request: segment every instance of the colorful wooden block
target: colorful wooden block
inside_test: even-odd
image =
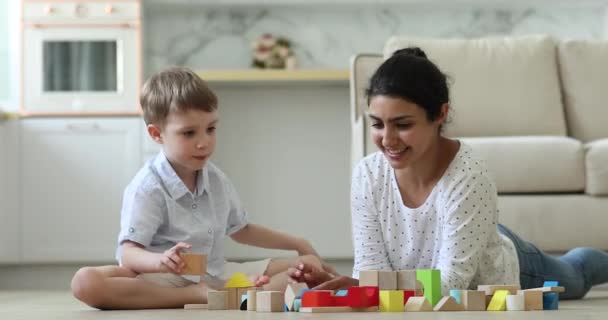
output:
[[[293,305],[293,311],[295,312],[299,312],[301,308],[301,298],[298,298],[294,300]]]
[[[518,294],[516,295],[508,295],[506,298],[506,305],[507,311],[524,311],[525,309],[525,300],[523,295]]]
[[[378,311],[378,307],[357,308],[353,308],[345,306],[335,306],[333,307],[315,307],[301,308],[299,312],[306,313],[330,313],[351,312],[373,312]]]
[[[519,290],[517,295],[523,295],[524,299],[525,311],[542,310],[543,310],[543,294],[541,291],[537,291]]]
[[[457,303],[455,299],[451,296],[445,296],[440,299],[440,300],[435,306],[433,309],[435,311],[464,311],[464,307],[460,304]]]
[[[492,298],[487,308],[487,311],[506,311],[506,298],[508,294],[509,296],[509,291],[507,290],[497,290],[492,297]]]
[[[559,300],[559,294],[554,292],[546,292],[548,293],[543,293],[543,310],[558,310]]]
[[[289,310],[290,311],[294,311],[293,306],[293,302],[299,295],[302,290],[308,288],[308,286],[304,283],[291,283],[289,284],[288,284],[285,291],[284,296],[285,303]]]
[[[462,303],[461,298],[461,290],[455,289],[451,289],[450,292],[450,296],[452,296],[458,304]]]
[[[302,296],[302,307],[321,307],[334,306],[333,301],[333,291],[329,290],[311,290],[305,292]]]
[[[225,285],[226,288],[243,288],[254,287],[254,283],[250,280],[246,274],[241,272],[237,272],[232,275]]]
[[[410,298],[409,298],[404,308],[404,311],[409,312],[420,312],[433,311],[433,308],[428,301],[426,297],[422,296],[415,296]]]
[[[513,295],[517,294],[517,291],[521,289],[521,286],[517,284],[513,285],[478,285],[478,290],[480,291],[484,291],[486,295],[494,295],[496,291],[501,290],[505,290],[509,291],[509,293]]]
[[[285,308],[283,293],[279,291],[258,291],[256,294],[256,312],[284,312]]]
[[[559,286],[559,282],[557,281],[544,281],[543,286],[544,287],[555,287]]]
[[[206,273],[207,257],[206,255],[197,254],[189,253],[180,253],[181,256],[185,263],[185,267],[182,273],[184,275],[196,275],[200,276]]]
[[[207,294],[208,302],[208,309],[211,310],[224,310],[228,309],[228,292],[226,291],[217,291],[209,290]]]
[[[424,295],[428,300],[431,306],[435,306],[442,296],[441,287],[441,283],[440,270],[434,269],[419,269],[421,270],[416,270],[417,278],[422,284],[424,289]]]
[[[348,288],[348,293],[347,295],[348,301],[347,305],[354,308],[361,308],[366,307],[379,306],[379,288],[376,286],[372,286],[370,287],[352,287]]]
[[[403,304],[405,305],[410,297],[416,296],[415,295],[415,291],[413,290],[404,290],[404,299]]]
[[[397,278],[397,288],[395,289],[402,290],[414,290],[414,292],[417,288],[417,281],[416,270],[401,270],[396,272]]]
[[[481,291],[473,290],[461,290],[460,295],[461,303],[466,311],[485,311],[487,308],[486,297],[485,292]]]
[[[380,304],[379,306],[380,312],[404,312],[404,303],[403,305],[404,297],[404,292],[401,290],[380,290]]]

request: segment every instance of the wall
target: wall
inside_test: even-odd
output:
[[[453,38],[460,37],[469,38],[487,36],[518,35],[538,33],[547,33],[560,38],[597,39],[604,37],[604,10],[602,6],[576,6],[577,1],[572,1],[572,8],[564,5],[553,7],[549,6],[531,7],[519,5],[512,8],[473,7],[465,5],[448,7],[440,4],[433,6],[395,4],[381,5],[299,5],[249,6],[159,5],[149,5],[144,8],[146,72],[149,73],[168,65],[184,65],[198,69],[229,69],[250,67],[250,42],[266,32],[282,35],[292,40],[299,63],[304,68],[347,68],[350,55],[361,52],[381,52],[386,39],[393,34],[404,34],[425,37]]]

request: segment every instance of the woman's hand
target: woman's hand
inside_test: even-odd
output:
[[[165,251],[160,257],[159,266],[159,270],[162,272],[168,272],[176,274],[180,274],[183,270],[185,266],[185,263],[181,256],[181,251],[185,249],[190,249],[192,245],[180,242],[173,247]]]

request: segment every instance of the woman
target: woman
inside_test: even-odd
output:
[[[359,270],[440,269],[444,295],[451,289],[475,289],[480,284],[521,284],[522,288],[541,287],[545,280],[557,281],[567,289],[561,298],[582,298],[593,285],[608,282],[608,254],[592,248],[577,248],[558,258],[548,256],[533,245],[524,241],[505,227],[498,224],[497,193],[495,185],[482,160],[476,157],[469,145],[442,135],[442,127],[449,115],[449,92],[445,75],[426,56],[420,48],[408,48],[397,51],[381,65],[372,77],[367,91],[372,138],[380,151],[363,159],[354,170],[351,189],[352,228],[355,253],[354,278],[331,275],[317,270],[305,264],[300,264],[288,270],[292,280],[305,282],[320,289],[335,289],[358,285]]]

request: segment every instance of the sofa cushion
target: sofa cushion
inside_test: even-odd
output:
[[[597,196],[602,195],[608,195],[608,139],[602,139],[600,140],[594,141],[585,145],[586,153],[585,157],[586,171],[586,193]]]
[[[529,136],[527,137],[465,138],[461,140],[470,145],[476,154],[485,159],[489,171],[495,179],[497,187],[499,193],[519,193],[582,192],[585,186],[584,151],[582,143],[571,138],[555,136]]]
[[[558,47],[559,66],[562,84],[568,129],[571,136],[586,142],[597,139],[608,138],[608,126],[605,125],[608,118],[608,90],[606,90],[606,76],[608,72],[608,41],[571,40],[562,42]]]
[[[453,109],[453,122],[445,128],[448,136],[477,136],[566,135],[566,129],[558,76],[554,41],[548,36],[531,36],[514,38],[456,39],[419,39],[398,36],[390,38],[385,46],[384,53],[386,58],[398,49],[410,46],[418,46],[424,50],[429,58],[451,79],[451,105]]]

